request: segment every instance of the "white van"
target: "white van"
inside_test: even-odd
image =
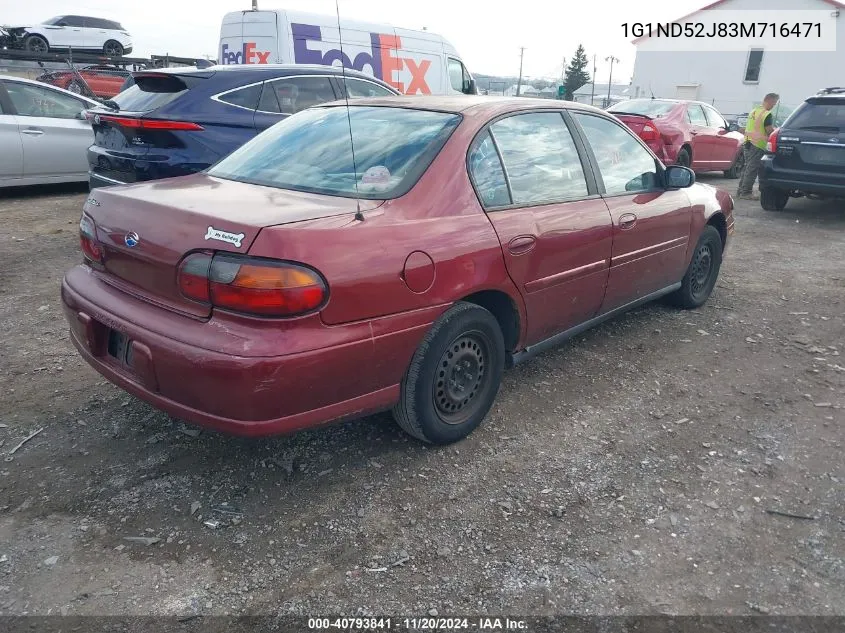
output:
[[[281,10],[246,11],[229,12],[224,16],[220,38],[220,64],[261,64],[265,63],[343,65],[372,75],[391,85],[404,94],[477,94],[475,83],[452,45],[440,36],[429,32],[400,29],[387,25],[341,20],[339,29],[336,17]]]

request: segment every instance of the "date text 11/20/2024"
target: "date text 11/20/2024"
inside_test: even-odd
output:
[[[443,617],[400,618],[380,617],[350,617],[342,618],[308,618],[308,630],[372,631],[381,630],[419,630],[424,631],[455,630],[528,631],[528,626],[525,620],[502,617],[453,618]]]

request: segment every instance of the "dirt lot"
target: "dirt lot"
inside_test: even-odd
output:
[[[702,310],[684,313],[658,305],[642,308],[508,373],[492,416],[470,439],[450,448],[428,448],[404,436],[385,415],[290,437],[247,441],[183,426],[106,383],[72,351],[58,303],[61,274],[79,259],[76,227],[85,192],[66,190],[5,192],[0,199],[0,423],[0,614],[435,614],[656,614],[845,614],[845,408],[845,213],[840,205],[792,201],[785,213],[764,213],[756,203],[740,203],[736,234],[715,294]],[[39,428],[43,431],[9,456],[20,441]]]

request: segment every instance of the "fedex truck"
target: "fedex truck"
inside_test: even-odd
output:
[[[475,82],[452,45],[440,36],[429,32],[400,29],[388,25],[342,20],[339,29],[336,17],[281,10],[246,10],[228,13],[224,16],[220,37],[220,64],[268,64],[273,63],[294,64],[343,65],[372,75],[391,85],[403,94],[477,94]]]

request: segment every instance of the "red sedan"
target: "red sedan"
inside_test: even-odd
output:
[[[730,131],[728,123],[714,107],[702,102],[661,99],[636,99],[615,104],[606,110],[621,120],[637,134],[666,165],[675,164],[690,167],[696,172],[721,171],[729,178],[737,178],[742,171],[744,134]]]
[[[245,436],[283,433],[388,409],[408,433],[427,442],[447,443],[462,439],[480,424],[494,401],[504,369],[621,312],[663,296],[685,309],[702,305],[713,290],[734,222],[729,194],[695,182],[694,172],[680,166],[664,167],[630,130],[601,110],[568,102],[476,97],[358,99],[349,108],[335,103],[301,112],[262,133],[203,174],[95,190],[86,202],[79,230],[84,262],[67,272],[60,290],[74,345],[93,367],[116,385],[180,419]]]

